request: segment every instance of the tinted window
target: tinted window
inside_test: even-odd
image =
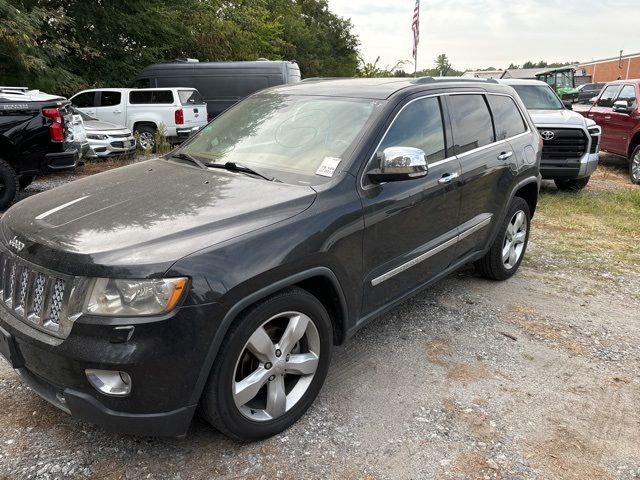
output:
[[[635,106],[636,98],[635,87],[631,85],[625,85],[622,89],[616,101],[625,101],[629,107]]]
[[[131,85],[135,88],[147,88],[151,87],[151,82],[149,78],[139,78],[141,79],[136,79]]]
[[[622,87],[619,85],[611,85],[606,87],[598,101],[598,106],[605,107],[612,107],[614,98],[615,98]]]
[[[101,100],[100,101],[100,106],[106,107],[111,106],[119,105],[121,102],[121,93],[112,91],[103,91],[100,95]]]
[[[200,105],[204,103],[203,98],[197,90],[178,90],[178,94],[182,105]]]
[[[493,126],[490,113],[483,95],[453,95],[449,97],[450,107],[450,111],[454,141],[454,153],[459,154],[487,145],[494,142],[494,137]]]
[[[152,91],[152,103],[167,104],[171,104],[174,100],[172,91],[168,90],[161,91]]]
[[[86,92],[81,94],[80,94],[73,98],[72,103],[76,106],[80,108],[86,108],[95,106],[95,92]]]
[[[429,162],[445,159],[445,145],[443,125],[439,99],[434,97],[415,101],[407,105],[396,118],[385,136],[379,150],[382,151],[386,148],[400,146],[418,148],[424,151]]]
[[[169,104],[173,103],[173,93],[169,90],[154,91],[150,90],[142,91],[131,91],[129,95],[129,102],[132,104]]]
[[[488,100],[493,116],[496,136],[497,140],[502,140],[524,133],[527,129],[525,122],[516,104],[513,99],[507,96],[489,95]]]

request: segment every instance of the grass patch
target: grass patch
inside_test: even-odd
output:
[[[634,188],[630,189],[625,188],[608,191],[594,191],[586,190],[579,193],[542,192],[537,212],[536,225],[543,230],[543,235],[550,237],[545,243],[545,247],[570,259],[579,260],[588,260],[593,263],[593,267],[616,273],[627,271],[631,265],[640,265],[640,189]]]
[[[128,165],[135,163],[135,159],[130,157],[113,157],[105,159],[95,159],[89,160],[83,165],[77,168],[76,173],[82,175],[91,175]]]

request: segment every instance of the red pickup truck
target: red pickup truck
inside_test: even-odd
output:
[[[607,83],[592,106],[574,105],[574,110],[593,120],[602,128],[601,149],[629,159],[629,170],[631,181],[636,184],[640,184],[640,105],[638,101],[640,97],[640,79],[633,80],[623,80]]]

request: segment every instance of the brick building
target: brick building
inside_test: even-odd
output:
[[[591,77],[591,82],[598,83],[603,83],[620,79],[625,79],[640,78],[640,53],[623,55],[622,58],[618,57],[582,63],[578,65],[578,76],[583,69],[584,76]]]

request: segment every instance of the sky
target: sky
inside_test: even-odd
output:
[[[627,54],[640,52],[640,15],[639,0],[421,0],[420,19],[420,40],[418,52],[418,69],[432,68],[437,54],[446,53],[454,68],[461,70],[493,67],[506,68],[512,63],[520,65],[528,60],[553,62],[586,61],[614,57],[622,50]],[[393,67],[398,61],[411,60],[403,69],[413,71],[411,23],[415,0],[329,0],[330,9],[335,13],[351,20],[361,43],[360,50],[365,61],[373,63],[380,55],[379,67]]]

